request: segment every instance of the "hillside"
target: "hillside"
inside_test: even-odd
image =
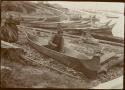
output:
[[[37,15],[37,14],[40,15],[61,15],[59,14],[64,13],[60,10],[64,8],[60,6],[60,9],[58,4],[56,8],[56,5],[54,6],[48,3],[38,2],[40,3],[34,3],[26,1],[8,1],[10,2],[6,1],[3,1],[2,4],[2,12],[11,12],[9,11],[13,12],[12,11],[19,13],[28,14],[33,14],[33,13]]]

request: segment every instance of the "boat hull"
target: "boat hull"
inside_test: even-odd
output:
[[[76,54],[70,49],[66,48],[64,49],[66,49],[65,52],[66,53],[61,53],[50,49],[46,47],[46,46],[45,44],[41,44],[41,45],[35,41],[37,41],[36,39],[34,42],[32,38],[31,40],[28,36],[28,41],[31,46],[41,53],[50,57],[69,67],[74,68],[72,69],[76,70],[80,72],[84,72],[82,73],[84,74],[90,79],[96,79],[98,70],[99,70],[100,66],[100,60],[98,59],[94,59],[93,57],[93,61],[91,58],[91,60],[86,58],[83,54],[83,56],[80,56],[77,52]],[[42,40],[41,41],[42,43]]]

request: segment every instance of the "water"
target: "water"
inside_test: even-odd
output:
[[[124,16],[120,16],[117,22],[117,23],[112,30],[113,35],[115,36],[124,38]]]
[[[115,23],[117,24],[113,27],[112,32],[114,37],[115,36],[119,37],[124,38],[124,15],[116,15],[120,18],[109,18],[109,19],[104,16],[102,16],[100,17],[100,21],[101,23],[105,23],[109,21],[109,20],[113,20],[112,21],[109,25],[111,25]]]

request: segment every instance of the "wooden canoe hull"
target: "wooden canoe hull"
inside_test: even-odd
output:
[[[81,24],[81,21],[76,21],[62,22],[64,21],[58,22],[57,21],[53,22],[55,21],[51,22],[46,21],[44,22],[39,23],[41,22],[32,22],[28,23],[31,24],[31,27],[41,28],[48,29],[57,29],[57,23],[61,23],[62,28],[65,28],[63,29],[70,27],[83,27],[90,26],[89,22],[90,23],[89,21],[83,22]]]
[[[93,58],[92,60],[86,59],[85,60],[83,55],[83,59],[79,58],[76,58],[80,56],[76,53],[75,55],[75,52],[74,54],[72,50],[68,49],[67,48],[65,53],[61,53],[50,49],[45,47],[45,45],[42,45],[41,43],[41,45],[37,43],[37,39],[34,40],[28,36],[27,38],[30,45],[34,48],[41,53],[46,55],[58,61],[63,64],[65,64],[65,65],[74,69],[78,71],[83,72],[83,74],[85,74],[88,78],[92,79],[96,79],[98,70],[99,70],[100,66],[100,61],[99,59],[95,59]],[[80,57],[82,57],[81,55]],[[41,41],[42,43],[42,40]]]

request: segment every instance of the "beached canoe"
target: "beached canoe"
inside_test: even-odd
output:
[[[48,47],[48,39],[44,39],[46,38],[36,36],[26,33],[27,38],[30,45],[31,46],[42,54],[46,55],[69,67],[74,69],[75,70],[81,72],[85,75],[90,79],[96,79],[98,75],[98,73],[105,71],[105,69],[107,70],[113,66],[117,65],[123,61],[123,58],[121,54],[120,58],[121,57],[120,59],[119,56],[115,55],[117,54],[113,52],[102,55],[101,57],[93,55],[91,56],[86,55],[85,53],[81,53],[77,51],[72,49],[71,46],[73,44],[71,44],[67,42],[65,42],[64,51],[65,52],[58,52],[49,48]],[[111,65],[109,65],[104,62],[109,62],[112,61],[110,64]],[[113,62],[112,60],[113,58]]]
[[[60,23],[63,29],[64,28],[75,26],[79,26],[78,27],[80,26],[85,27],[83,26],[87,26],[90,21],[86,21],[81,23],[81,21],[67,21],[53,22],[49,22],[45,21],[45,22],[40,21],[42,22],[39,21],[35,22],[30,22],[27,24],[31,24],[31,27],[41,28],[48,29],[57,29],[57,24]]]
[[[65,52],[63,53],[55,51],[46,47],[48,43],[48,41],[46,39],[35,36],[32,35],[27,33],[27,35],[28,43],[34,48],[41,53],[50,57],[58,61],[63,64],[64,64],[69,67],[73,68],[73,69],[84,73],[88,78],[92,79],[96,79],[97,75],[98,70],[99,72],[100,66],[100,59],[95,57],[93,57],[91,58],[86,56],[85,54],[77,52],[77,51],[70,49],[70,46],[65,47]]]

